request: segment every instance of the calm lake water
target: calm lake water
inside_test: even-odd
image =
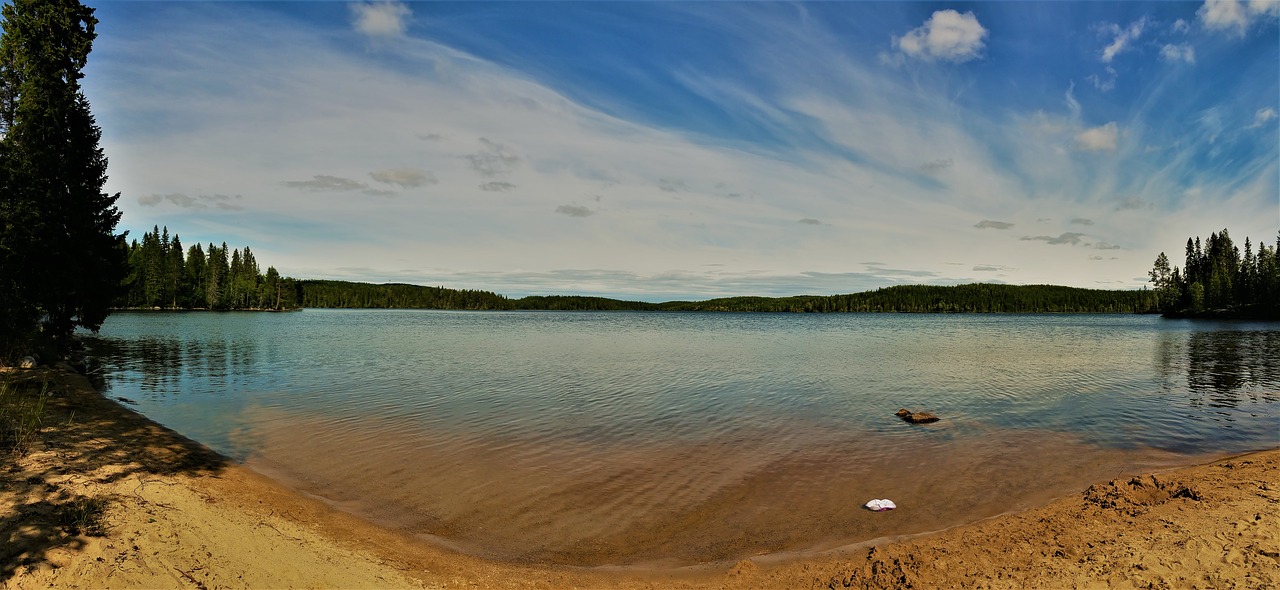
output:
[[[1030,506],[1121,474],[1280,445],[1280,324],[1170,320],[1150,316],[1090,315],[716,314],[305,310],[298,313],[118,313],[90,340],[108,396],[131,399],[134,409],[202,443],[343,509],[461,550],[500,559],[585,565],[684,564],[766,553],[823,549],[885,536],[927,531]],[[944,419],[933,425],[908,425],[892,415],[899,407],[933,411]],[[884,497],[897,501],[900,510],[876,514],[858,508],[869,499]]]

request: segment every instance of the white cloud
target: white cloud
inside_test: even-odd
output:
[[[409,7],[399,2],[388,1],[384,2],[362,2],[349,5],[354,19],[353,25],[356,31],[371,38],[394,38],[403,36],[407,28],[408,21],[412,13]]]
[[[1116,55],[1129,49],[1132,42],[1137,40],[1141,35],[1146,23],[1146,17],[1144,17],[1122,29],[1117,25],[1111,25],[1110,29],[1115,35],[1112,42],[1102,51],[1101,60],[1104,63],[1110,63]]]
[[[1193,47],[1186,43],[1178,45],[1166,44],[1161,48],[1161,55],[1164,60],[1171,62],[1176,62],[1181,61],[1190,64],[1195,64],[1195,52]]]
[[[903,54],[928,61],[939,60],[959,63],[979,58],[984,46],[983,40],[989,32],[982,26],[972,12],[961,14],[951,8],[934,12],[930,19],[921,26],[900,37],[894,37],[893,43]]]
[[[1108,92],[1114,89],[1117,81],[1118,75],[1114,68],[1107,66],[1105,70],[1108,76],[1103,78],[1095,74],[1091,74],[1087,78],[1100,92]]]
[[[1256,111],[1253,124],[1249,127],[1250,129],[1259,128],[1267,124],[1268,122],[1277,118],[1278,114],[1276,109],[1269,107],[1265,107]]]
[[[1251,25],[1262,20],[1280,17],[1280,2],[1273,0],[1250,0],[1247,4],[1234,0],[1207,0],[1203,6],[1197,11],[1197,15],[1202,23],[1207,29],[1226,32],[1232,35],[1243,37]]]
[[[1179,18],[1173,24],[1173,30],[1182,33],[1186,33],[1190,31],[1190,24],[1186,20]]]
[[[1077,149],[1088,151],[1116,151],[1119,132],[1116,122],[1110,122],[1104,125],[1084,130],[1075,136]]]

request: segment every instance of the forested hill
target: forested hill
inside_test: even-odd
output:
[[[512,309],[512,302],[505,297],[488,291],[461,290],[396,283],[380,284],[327,280],[304,280],[299,283],[299,299],[302,307],[319,308],[389,308],[467,310],[489,310]]]
[[[302,307],[329,308],[395,308],[485,310],[655,311],[786,312],[889,312],[944,313],[998,312],[1009,313],[1056,312],[1097,313],[1139,313],[1154,310],[1155,296],[1149,291],[1097,290],[1045,285],[1024,286],[993,284],[973,284],[953,286],[898,286],[845,295],[779,297],[733,297],[694,302],[679,301],[656,303],[576,296],[539,296],[511,299],[486,291],[458,290],[402,284],[379,284],[308,280],[298,282]]]
[[[784,297],[780,298],[744,297],[716,299],[700,302],[677,302],[662,304],[661,309],[700,311],[844,312],[972,313],[994,312],[999,313],[1065,312],[1080,313],[1141,313],[1153,310],[1155,299],[1150,291],[1097,290],[1047,285],[1012,285],[979,283],[953,286],[897,286],[846,295]]]

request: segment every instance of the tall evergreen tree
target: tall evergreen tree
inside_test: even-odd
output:
[[[188,251],[185,264],[184,281],[187,285],[190,293],[187,301],[183,306],[191,308],[201,308],[206,307],[206,286],[205,282],[206,268],[206,261],[205,254],[200,244],[196,243]]]
[[[0,198],[0,312],[6,318],[0,325],[0,354],[13,352],[15,343],[39,330],[63,347],[76,326],[98,329],[121,289],[127,271],[123,235],[114,234],[120,215],[115,203],[119,196],[103,193],[108,161],[99,145],[101,135],[79,83],[96,35],[94,11],[75,0],[13,0],[2,7],[3,33],[0,37]]]

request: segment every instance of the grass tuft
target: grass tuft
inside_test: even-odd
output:
[[[106,508],[109,504],[105,499],[78,496],[68,502],[57,507],[56,514],[57,522],[69,535],[106,536],[106,528],[104,520]]]
[[[41,382],[38,388],[28,384],[0,383],[0,450],[6,450],[15,455],[24,455],[29,452],[38,437],[45,418],[45,408],[48,397],[48,382]]]

